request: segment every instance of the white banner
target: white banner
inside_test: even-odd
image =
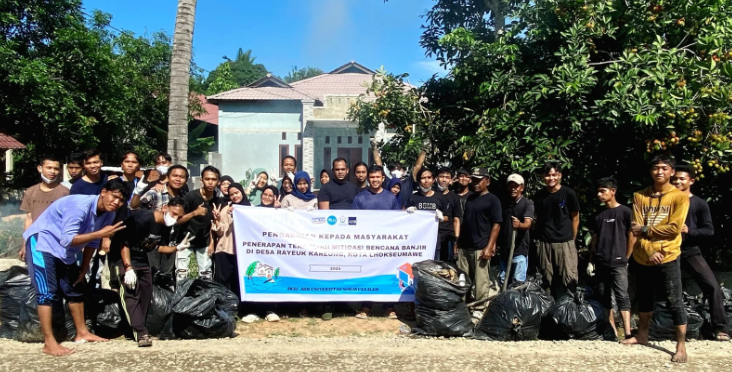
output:
[[[234,232],[242,301],[267,302],[294,301],[300,302],[321,301],[357,301],[402,302],[414,300],[413,278],[411,264],[434,258],[438,226],[433,213],[418,211],[411,215],[405,211],[323,210],[308,212],[304,210],[289,211],[280,209],[236,206],[234,210]]]

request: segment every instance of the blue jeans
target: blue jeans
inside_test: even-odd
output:
[[[513,281],[520,282],[526,281],[526,277],[528,265],[528,260],[527,256],[513,256],[512,262],[511,269],[513,273]],[[501,286],[505,280],[506,274],[507,264],[508,264],[507,260],[503,258],[499,260],[500,270],[499,279]]]

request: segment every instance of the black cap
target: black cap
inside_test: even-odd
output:
[[[476,178],[481,179],[489,176],[487,168],[473,168],[471,175],[472,178]]]

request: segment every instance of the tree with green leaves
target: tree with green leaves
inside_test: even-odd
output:
[[[287,74],[283,80],[284,81],[289,84],[298,81],[323,74],[325,72],[320,69],[313,67],[306,67],[298,69],[297,66],[293,66],[291,71]]]
[[[565,166],[565,180],[577,190],[587,216],[593,214],[595,179],[615,175],[626,198],[647,181],[646,159],[658,153],[670,153],[683,163],[694,164],[702,180],[699,191],[723,212],[723,198],[729,199],[732,182],[728,173],[732,159],[730,115],[732,88],[732,8],[721,2],[710,0],[611,0],[589,1],[552,0],[524,1],[439,0],[427,14],[421,45],[450,71],[444,78],[433,77],[418,89],[400,89],[404,76],[386,74],[375,80],[371,88],[376,100],[364,97],[351,111],[363,131],[372,130],[380,121],[394,126],[395,142],[418,143],[423,138],[430,138],[439,150],[429,155],[431,162],[445,162],[456,166],[486,166],[498,178],[517,171],[528,177],[530,190],[541,187],[535,171],[548,159],[560,160]],[[402,157],[399,147],[384,147],[384,160]],[[731,220],[729,213],[722,213],[714,218],[721,225]],[[720,241],[731,239],[726,233]],[[415,122],[415,116],[426,117]]]
[[[246,270],[245,275],[248,279],[252,279],[256,271],[256,269],[259,263],[259,261],[254,261],[248,266]]]
[[[167,130],[168,89],[171,50],[169,37],[162,33],[154,33],[148,38],[112,30],[109,25],[111,17],[101,12],[85,13],[81,8],[81,1],[57,0],[37,1],[6,1],[0,9],[0,72],[5,78],[0,80],[0,101],[3,107],[3,118],[0,131],[16,138],[29,148],[14,153],[16,164],[11,187],[18,188],[37,182],[36,166],[39,157],[50,155],[63,160],[70,154],[91,147],[98,147],[107,159],[116,159],[126,149],[134,149],[146,159],[151,159],[154,152],[164,149]]]
[[[245,86],[265,76],[268,72],[264,65],[255,63],[256,58],[252,56],[252,50],[243,51],[240,47],[234,60],[224,56],[225,61],[212,71],[209,74],[203,82],[202,87],[209,96],[220,92]]]

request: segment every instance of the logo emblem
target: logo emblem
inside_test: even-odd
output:
[[[337,222],[337,218],[334,216],[332,215],[327,218],[327,223],[330,225],[335,225]]]
[[[340,219],[339,218],[341,224],[344,224],[346,222],[346,218],[345,216],[341,216]]]
[[[348,225],[357,225],[357,217],[348,217]]]
[[[323,224],[326,222],[326,218],[324,217],[313,217],[311,220],[312,223],[315,224]]]

